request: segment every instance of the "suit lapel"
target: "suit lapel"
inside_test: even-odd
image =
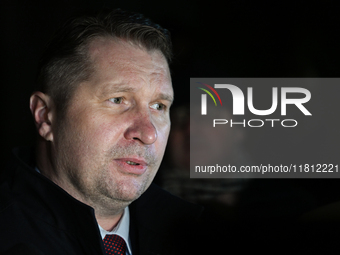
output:
[[[184,238],[178,238],[176,241],[176,237],[181,235],[183,233],[187,234],[191,224],[196,223],[196,220],[202,212],[202,207],[194,205],[175,197],[159,188],[155,185],[151,185],[149,189],[138,199],[129,206],[130,210],[130,236],[133,255],[142,255],[146,254],[153,255],[159,255],[180,254],[177,248],[182,245],[184,247],[186,243],[179,243],[186,239]]]

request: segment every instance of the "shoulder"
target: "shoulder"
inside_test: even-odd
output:
[[[199,205],[188,202],[180,198],[173,195],[154,184],[151,185],[146,191],[143,195],[130,205],[133,211],[134,209],[138,209],[138,213],[145,212],[149,215],[152,214],[157,214],[156,218],[158,218],[159,213],[161,212],[162,218],[180,218],[194,220],[198,220],[203,212],[203,207]]]
[[[130,237],[131,237],[133,253],[140,254],[187,254],[194,247],[188,238],[192,233],[194,228],[198,228],[200,217],[204,207],[190,203],[170,194],[154,184],[152,184],[146,192],[129,206],[130,210]]]

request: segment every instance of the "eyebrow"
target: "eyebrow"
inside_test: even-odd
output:
[[[114,86],[113,87],[111,83],[110,85],[104,87],[100,93],[101,96],[106,96],[107,94],[114,93],[128,92],[132,92],[135,91],[135,88],[130,86],[119,84],[114,84]]]
[[[159,99],[169,101],[171,105],[173,103],[174,99],[174,97],[173,96],[169,94],[162,93],[159,95]]]
[[[103,96],[104,96],[110,93],[116,93],[129,92],[133,92],[137,90],[135,88],[128,85],[116,84],[114,85],[116,86],[105,86],[105,88],[101,91],[100,95]],[[157,97],[161,100],[165,100],[170,102],[170,104],[172,104],[174,100],[174,96],[169,94],[164,93],[160,93]]]

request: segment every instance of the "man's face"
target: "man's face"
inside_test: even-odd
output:
[[[75,91],[62,122],[58,123],[52,127],[54,134],[54,164],[60,173],[58,184],[91,205],[111,209],[121,205],[123,207],[140,196],[148,187],[156,174],[163,156],[170,128],[169,110],[173,97],[173,92],[168,64],[166,60],[160,51],[148,52],[128,42],[104,38],[94,40],[90,45],[89,51],[95,72],[89,81],[81,83]]]

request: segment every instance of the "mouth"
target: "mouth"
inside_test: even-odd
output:
[[[143,159],[135,158],[120,158],[114,160],[118,166],[117,170],[120,172],[127,174],[141,175],[147,171],[148,165]]]
[[[131,161],[126,161],[127,164],[132,165],[139,165],[141,164]]]

